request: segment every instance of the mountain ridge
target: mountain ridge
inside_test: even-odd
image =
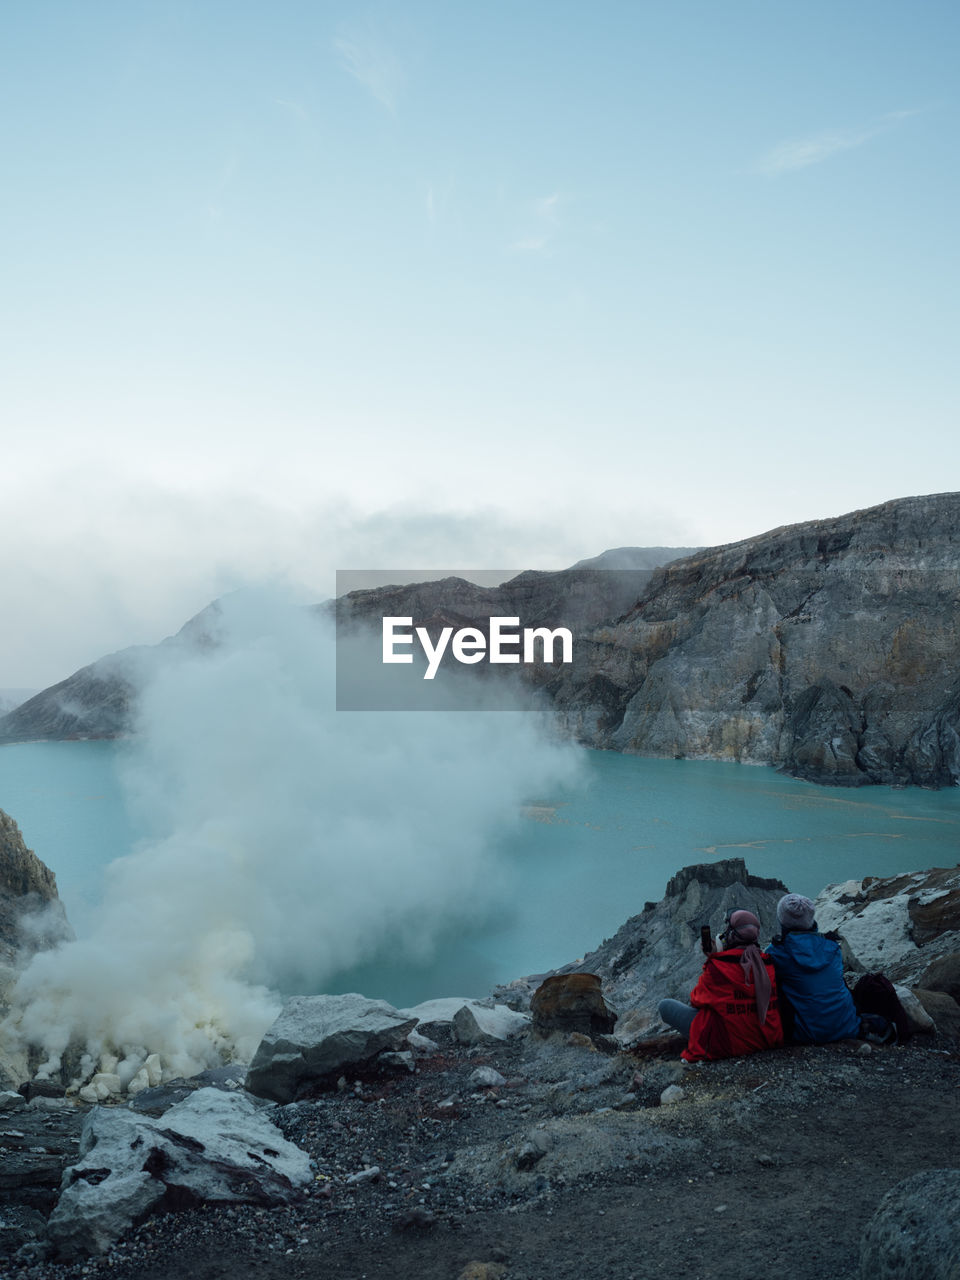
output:
[[[456,578],[355,591],[315,608],[336,615],[339,624],[378,625],[385,615],[412,616],[416,625],[438,625],[445,620],[484,629],[492,615],[521,616],[524,625],[568,625],[576,635],[573,664],[524,666],[520,672],[555,715],[562,732],[585,745],[632,754],[766,764],[818,783],[947,786],[960,780],[960,492],[897,498],[847,514],[788,525],[639,570],[595,567],[687,548],[615,548],[562,571],[525,571],[494,589]],[[75,674],[0,719],[0,741],[73,736],[113,736],[129,730],[146,651],[125,650]],[[217,643],[214,603],[163,644],[179,652]]]

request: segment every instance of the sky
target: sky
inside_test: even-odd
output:
[[[312,600],[331,594],[334,569],[558,567],[618,545],[711,545],[905,496],[958,488],[958,10],[954,3],[779,3],[394,0],[390,3],[36,0],[5,7],[0,41],[3,198],[0,202],[0,687],[42,687],[124,644],[156,642],[226,589],[279,576]]]

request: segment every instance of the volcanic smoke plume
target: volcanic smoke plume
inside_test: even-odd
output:
[[[102,900],[87,935],[34,958],[16,987],[15,1007],[1,1031],[44,1049],[47,1071],[56,1070],[69,1043],[86,1049],[81,1074],[89,1074],[104,1051],[118,1055],[125,1084],[150,1052],[160,1052],[167,1074],[191,1074],[228,1056],[248,1058],[280,1006],[277,992],[291,985],[320,992],[335,974],[383,950],[425,956],[440,929],[496,900],[498,838],[519,819],[523,800],[574,775],[575,751],[551,742],[534,716],[517,712],[337,712],[333,709],[334,643],[326,624],[264,592],[238,594],[223,601],[219,644],[205,652],[173,658],[155,674],[141,698],[140,733],[123,768],[128,800],[151,837],[106,869]]]

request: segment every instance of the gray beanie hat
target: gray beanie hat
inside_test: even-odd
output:
[[[808,898],[790,893],[781,898],[777,907],[777,919],[779,924],[787,929],[804,930],[809,930],[813,928],[815,907],[813,902]]]

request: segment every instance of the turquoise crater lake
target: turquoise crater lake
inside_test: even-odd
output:
[[[667,879],[683,865],[742,855],[753,874],[779,877],[793,890],[813,896],[829,882],[956,864],[960,845],[960,788],[937,792],[870,787],[852,790],[819,787],[781,776],[769,769],[710,762],[653,760],[584,750],[581,781],[550,794],[530,797],[519,827],[502,840],[492,890],[498,906],[482,915],[440,930],[430,957],[418,960],[387,954],[325,982],[330,991],[358,990],[402,1005],[445,994],[485,994],[494,983],[561,965],[591,949],[649,901],[661,898]],[[149,833],[139,829],[125,805],[118,769],[129,746],[122,742],[23,743],[0,748],[0,805],[20,823],[27,843],[56,872],[62,897],[78,932],[83,932],[100,893],[104,867]],[[455,831],[451,833],[451,858],[456,856]]]

